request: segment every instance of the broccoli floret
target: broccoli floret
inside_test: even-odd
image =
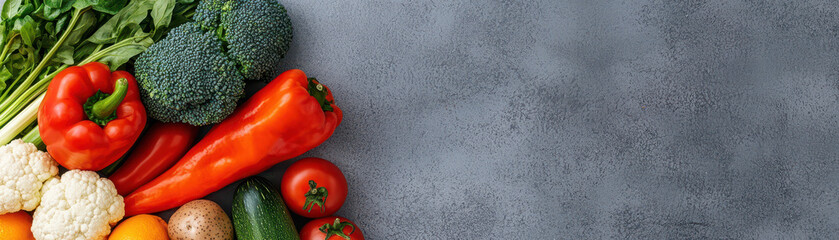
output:
[[[195,24],[186,23],[171,30],[168,36],[150,47],[138,57],[135,63],[135,75],[139,83],[141,96],[150,116],[164,122],[182,122],[198,126],[218,123],[235,110],[237,100],[243,95],[245,83],[235,63],[225,56],[221,41],[211,32],[205,32]]]
[[[204,31],[215,32],[219,39],[224,41],[228,56],[237,63],[240,71],[246,79],[255,80],[273,78],[278,73],[280,61],[288,51],[292,38],[292,28],[291,21],[285,8],[275,0],[205,0],[198,4],[193,19],[201,25]]]
[[[224,12],[229,11],[235,1],[231,0],[203,0],[199,2],[196,8],[193,16],[193,20],[201,26],[204,31],[213,30],[217,30],[221,20],[221,14]],[[222,33],[218,33],[219,36]]]

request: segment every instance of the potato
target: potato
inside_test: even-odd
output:
[[[168,233],[171,239],[176,240],[230,240],[234,239],[234,230],[230,219],[220,206],[214,202],[207,200],[199,199],[187,203],[180,207],[170,218],[168,228]]]

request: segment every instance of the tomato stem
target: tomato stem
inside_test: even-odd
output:
[[[311,212],[312,207],[316,204],[321,207],[321,212],[325,212],[325,202],[329,193],[325,187],[317,187],[317,183],[313,180],[309,180],[310,190],[306,192],[305,197],[306,197],[306,201],[303,208],[305,210],[308,208],[307,212]]]
[[[352,239],[348,235],[343,232],[343,229],[348,226],[351,228],[350,235],[355,231],[355,226],[350,223],[346,221],[342,222],[339,218],[336,218],[333,224],[325,224],[319,228],[320,231],[326,234],[325,240],[328,240],[331,236],[336,235],[348,240]]]

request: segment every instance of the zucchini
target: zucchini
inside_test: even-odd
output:
[[[289,212],[285,205],[279,192],[272,185],[269,181],[261,177],[256,176],[245,179],[237,188],[234,195],[232,210],[234,228],[238,240],[288,240],[292,239],[296,240],[300,239]]]

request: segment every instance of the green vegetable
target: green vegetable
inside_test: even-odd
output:
[[[194,125],[203,125],[220,122],[235,109],[237,100],[244,94],[244,81],[235,64],[224,55],[222,44],[211,32],[202,32],[196,24],[184,24],[172,30],[167,37],[152,46],[138,58],[135,64],[135,76],[138,80],[146,109],[150,116],[165,122],[182,122]]]
[[[169,28],[181,23],[185,15],[192,15],[195,7],[198,3],[191,0],[133,0],[129,2],[125,0],[9,0],[4,3],[0,16],[0,46],[4,46],[0,55],[0,145],[8,143],[12,139],[28,133],[30,141],[37,141],[37,128],[34,128],[38,107],[45,91],[51,80],[58,72],[72,65],[80,65],[95,61],[104,63],[114,70],[120,67],[160,38],[164,37]]]
[[[199,126],[217,123],[232,113],[243,92],[244,81],[248,79],[269,79],[279,74],[280,60],[288,50],[292,36],[291,22],[284,7],[275,0],[205,0],[197,4],[193,18],[194,23],[181,25],[162,41],[151,46],[148,51],[142,53],[134,64],[136,77],[141,86],[141,96],[146,105],[149,116],[164,122],[181,122]]]
[[[293,223],[290,215],[278,191],[266,179],[257,176],[246,179],[238,186],[234,195],[232,211],[234,227],[237,238],[241,240],[300,239],[297,231]]]
[[[278,68],[280,61],[288,51],[292,36],[292,28],[291,21],[284,7],[275,0],[247,0],[243,1],[227,0],[207,0],[202,2],[197,6],[194,18],[202,27],[206,31],[214,31],[220,39],[225,42],[228,55],[237,62],[243,75],[247,79],[256,80],[275,77],[279,73]]]

